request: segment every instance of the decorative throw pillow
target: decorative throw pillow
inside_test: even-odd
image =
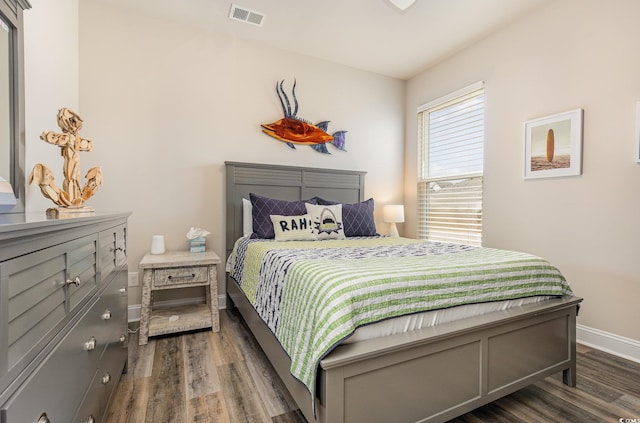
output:
[[[271,215],[270,218],[273,224],[275,235],[275,241],[281,241],[308,240],[316,240],[316,236],[313,230],[311,218],[309,214],[303,214],[305,215],[293,216]]]
[[[252,238],[256,238],[271,239],[275,237],[273,225],[269,215],[284,215],[288,216],[297,215],[302,215],[306,213],[305,202],[316,204],[316,199],[296,201],[279,200],[250,193],[250,199],[252,206],[252,219],[253,231]]]
[[[376,227],[374,217],[374,200],[371,198],[362,202],[351,204],[342,204],[342,212],[344,227],[344,232],[346,237],[365,236],[375,236],[379,235],[376,231]],[[319,205],[331,205],[336,203],[319,197],[315,197]]]
[[[306,209],[310,216],[313,226],[313,230],[318,240],[329,239],[345,239],[344,228],[342,218],[342,204],[330,205],[317,205],[306,203]]]

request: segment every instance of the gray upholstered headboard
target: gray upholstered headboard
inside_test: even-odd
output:
[[[225,241],[226,257],[230,254],[236,240],[242,236],[242,198],[249,199],[249,194],[252,193],[268,197],[292,201],[306,199],[317,196],[336,202],[345,203],[355,203],[364,200],[364,180],[366,172],[276,165],[232,162],[225,162],[226,170],[226,237]]]

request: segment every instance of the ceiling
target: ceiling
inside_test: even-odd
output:
[[[404,80],[409,79],[442,60],[554,0],[418,0],[404,12],[399,10],[386,0],[101,0],[143,10],[147,13],[167,17],[211,31],[322,59]],[[228,19],[231,3],[267,15],[261,27]]]

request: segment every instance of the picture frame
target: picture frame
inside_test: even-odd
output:
[[[525,122],[525,166],[524,179],[530,179],[571,176],[582,175],[583,109],[577,109],[532,120]]]

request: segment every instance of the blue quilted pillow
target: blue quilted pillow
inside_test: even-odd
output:
[[[377,236],[376,228],[374,218],[374,200],[371,198],[365,201],[353,204],[342,204],[342,217],[344,228],[345,237],[368,236]],[[332,205],[337,203],[318,197],[314,197],[318,204],[323,205]]]
[[[290,216],[306,215],[306,210],[305,203],[318,204],[315,198],[307,200],[293,201],[279,200],[250,193],[250,199],[252,206],[252,215],[253,231],[251,238],[273,239],[275,236],[271,215]]]

